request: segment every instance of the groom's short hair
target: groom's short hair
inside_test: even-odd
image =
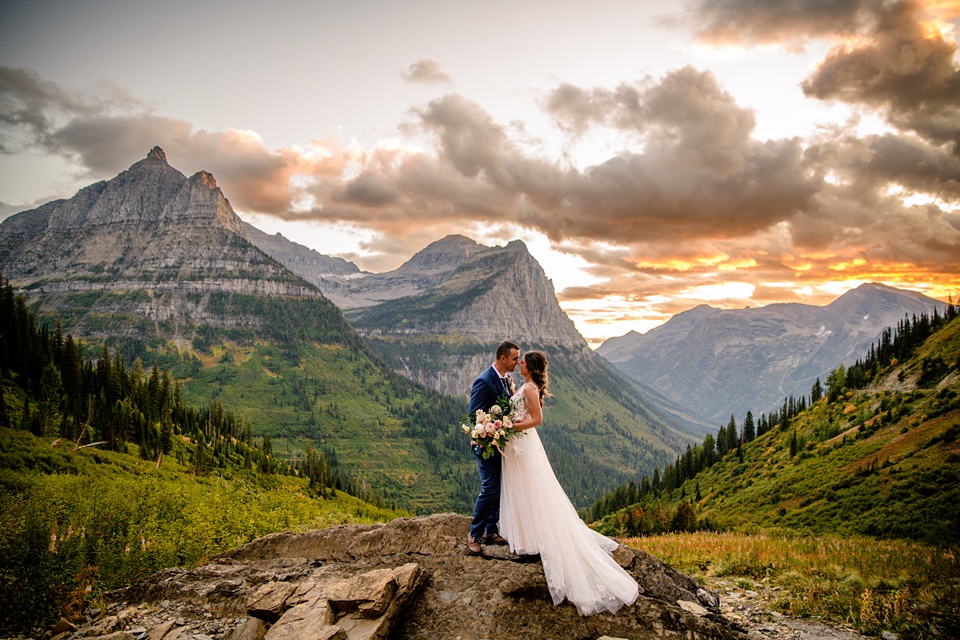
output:
[[[501,342],[496,351],[496,357],[499,361],[500,357],[509,356],[511,350],[515,349],[519,351],[520,347],[512,341],[506,340]]]

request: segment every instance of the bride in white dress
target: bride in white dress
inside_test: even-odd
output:
[[[530,351],[520,360],[520,373],[527,380],[511,399],[515,409],[515,427],[525,434],[511,440],[503,452],[502,471],[500,532],[507,540],[512,552],[523,555],[539,554],[550,593],[555,605],[566,599],[575,605],[580,615],[587,616],[604,611],[615,612],[625,605],[632,605],[638,597],[638,583],[610,556],[619,543],[587,528],[557,480],[535,429],[542,423],[542,397],[547,395],[547,360],[542,352]]]

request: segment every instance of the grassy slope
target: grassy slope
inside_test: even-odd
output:
[[[956,367],[934,387],[897,391],[890,387],[911,385],[921,371],[923,358],[937,357],[954,364],[960,354],[960,321],[955,320],[925,343],[910,361],[897,366],[871,389],[846,394],[840,401],[830,404],[823,399],[795,418],[787,429],[776,428],[744,446],[743,464],[734,452],[663,499],[669,505],[674,505],[683,497],[692,498],[698,485],[702,499],[695,505],[698,519],[720,529],[746,531],[782,529],[814,533],[855,534],[923,540],[935,544],[960,544],[960,374]],[[604,519],[601,527],[613,533],[617,528],[617,514]],[[791,457],[790,443],[796,430],[798,453]]]
[[[189,460],[191,444],[178,437],[174,451],[157,464],[139,459],[135,445],[125,454],[88,448],[72,452],[73,443],[40,439],[25,431],[0,428],[0,613],[0,628],[15,628],[54,622],[57,616],[76,612],[111,589],[136,580],[165,567],[192,565],[217,552],[227,550],[271,532],[327,527],[336,524],[387,521],[402,513],[376,508],[344,493],[320,499],[310,491],[304,478],[269,475],[233,468],[216,475],[197,477],[176,462],[179,453]]]
[[[225,407],[252,422],[254,435],[271,435],[276,453],[291,455],[310,443],[320,449],[334,449],[343,471],[368,483],[377,493],[401,507],[417,513],[469,509],[479,487],[474,462],[468,454],[468,444],[456,431],[456,424],[466,410],[466,400],[447,398],[416,386],[384,366],[347,323],[338,309],[326,299],[302,299],[220,293],[214,294],[133,291],[122,294],[107,292],[42,296],[37,309],[41,314],[61,314],[66,329],[84,336],[111,336],[110,343],[128,362],[139,356],[148,367],[155,362],[186,382],[186,402],[203,407],[210,400],[221,396]],[[155,323],[131,311],[131,305],[156,297],[165,306],[203,309],[206,325],[180,318]],[[415,424],[411,418],[418,410],[423,418]],[[100,338],[92,337],[89,344],[99,344]]]
[[[778,611],[792,616],[825,618],[836,624],[852,626],[862,633],[875,636],[884,631],[894,631],[904,640],[954,637],[949,630],[960,628],[960,566],[954,549],[932,547],[922,543],[903,540],[879,540],[867,537],[771,535],[698,532],[691,534],[670,534],[625,540],[629,546],[646,551],[677,568],[690,574],[720,594],[722,600],[735,603],[748,590],[756,594],[754,602],[766,610]]]
[[[292,364],[267,343],[252,347],[217,347],[185,385],[185,400],[199,406],[216,397],[251,421],[255,433],[271,435],[275,453],[291,455],[309,442],[322,450],[333,448],[339,462],[352,476],[362,478],[385,498],[412,511],[425,513],[466,507],[476,491],[475,465],[465,451],[449,450],[459,444],[454,423],[466,406],[450,415],[444,426],[449,447],[429,448],[430,441],[442,445],[442,435],[425,437],[403,425],[403,415],[429,402],[422,391],[404,382],[400,387],[367,358],[339,345],[304,345],[299,365]]]

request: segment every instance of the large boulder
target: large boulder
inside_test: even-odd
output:
[[[744,638],[743,630],[719,615],[719,598],[690,578],[645,553],[621,546],[613,556],[640,584],[640,599],[616,613],[581,617],[571,604],[553,605],[538,557],[517,557],[503,547],[487,547],[488,558],[468,556],[463,549],[470,521],[463,515],[443,514],[399,519],[386,524],[341,526],[299,534],[272,534],[215,557],[195,569],[169,569],[111,594],[107,612],[122,610],[126,630],[135,626],[149,631],[151,640],[196,636],[277,640],[293,639],[454,638],[669,638],[725,639]],[[121,631],[117,616],[108,615],[77,630],[77,636],[92,637]]]

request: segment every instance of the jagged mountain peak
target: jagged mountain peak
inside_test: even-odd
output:
[[[147,155],[146,159],[151,160],[158,160],[167,165],[167,160],[166,155],[163,149],[158,146],[154,146]]]
[[[312,288],[248,243],[241,221],[209,172],[201,170],[188,177],[167,163],[164,151],[155,146],[146,157],[111,179],[83,188],[73,198],[51,202],[37,208],[10,216],[0,224],[0,271],[19,287],[37,284],[65,289],[90,288],[92,283],[128,282],[124,287],[154,286],[148,283],[202,282],[237,281],[241,273],[246,284],[237,284],[238,289],[263,288],[296,291]]]
[[[189,178],[190,182],[198,182],[212,189],[218,188],[216,181],[213,175],[205,171],[201,170]]]
[[[428,245],[413,256],[393,273],[400,275],[423,274],[432,274],[455,268],[469,259],[480,251],[488,249],[473,240],[461,235],[455,234],[447,236]]]

